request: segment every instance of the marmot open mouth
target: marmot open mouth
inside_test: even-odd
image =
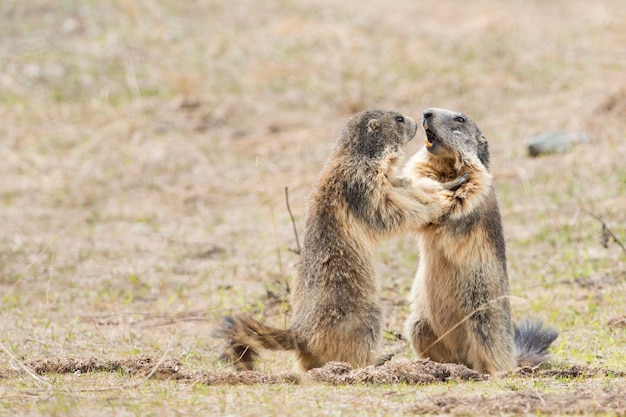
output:
[[[439,142],[439,141],[436,135],[429,129],[428,129],[426,130],[425,131],[426,135],[425,144],[427,148],[432,148],[435,144]]]

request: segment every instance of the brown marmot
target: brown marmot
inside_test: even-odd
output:
[[[352,117],[342,131],[310,197],[305,223],[304,240],[292,293],[293,321],[289,329],[279,329],[266,326],[248,315],[239,314],[227,317],[217,333],[229,343],[221,358],[230,361],[238,369],[251,369],[260,349],[295,350],[302,369],[306,370],[321,366],[330,361],[347,362],[356,367],[376,363],[381,335],[382,310],[379,304],[374,262],[377,243],[380,239],[409,230],[417,230],[429,223],[436,222],[453,202],[451,190],[468,180],[465,176],[445,185],[430,179],[404,180],[397,177],[398,166],[403,155],[405,144],[414,137],[417,127],[413,119],[393,111],[369,110]]]
[[[410,295],[411,311],[406,330],[418,356],[436,361],[462,363],[477,371],[489,373],[508,370],[518,365],[535,365],[547,360],[547,349],[559,334],[552,328],[543,328],[540,321],[526,321],[515,327],[511,320],[505,248],[500,214],[492,177],[488,171],[489,155],[487,140],[473,121],[463,114],[445,109],[430,108],[423,112],[423,124],[426,134],[426,146],[415,154],[404,167],[404,175],[410,178],[426,177],[442,182],[469,173],[470,179],[455,192],[456,201],[443,223],[424,227],[418,234],[420,257],[418,270]]]

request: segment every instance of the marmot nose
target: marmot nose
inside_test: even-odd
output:
[[[432,118],[433,114],[434,113],[430,110],[425,110],[423,114],[423,118],[426,119],[424,120]]]

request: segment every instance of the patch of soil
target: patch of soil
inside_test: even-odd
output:
[[[380,366],[370,366],[353,370],[349,364],[338,362],[330,362],[323,367],[310,370],[307,375],[315,381],[337,385],[361,383],[386,384],[402,383],[422,385],[440,382],[476,380],[486,379],[486,377],[462,365],[454,364],[444,364],[425,360],[408,362],[388,362]]]
[[[578,365],[574,365],[566,368],[543,369],[536,367],[522,367],[517,369],[510,373],[510,375],[519,376],[527,376],[553,378],[592,378],[601,376],[626,377],[626,372],[613,371],[609,369],[595,368]]]
[[[238,372],[234,371],[218,372],[209,372],[185,371],[181,362],[175,359],[164,359],[145,355],[124,359],[102,360],[95,358],[83,359],[67,358],[69,359],[58,358],[42,359],[24,363],[28,368],[38,375],[49,374],[59,374],[97,372],[122,372],[130,376],[149,377],[157,379],[175,379],[182,382],[201,383],[208,385],[226,384],[233,385],[300,383],[300,376],[295,373],[286,373],[266,374],[255,371]],[[0,369],[0,379],[16,378],[26,373],[17,367],[13,369]]]
[[[124,359],[101,360],[96,358],[82,359],[68,358],[53,358],[36,360],[23,364],[35,373],[40,375],[50,373],[58,374],[96,372],[122,372],[130,376],[148,377],[158,379],[174,379],[184,382],[212,385],[295,384],[307,381],[337,385],[368,384],[400,384],[421,385],[450,382],[479,381],[503,377],[576,378],[592,378],[600,376],[626,377],[626,373],[577,365],[552,369],[545,369],[525,367],[500,375],[479,374],[463,365],[455,364],[444,364],[425,360],[388,362],[380,366],[370,366],[354,369],[348,363],[330,362],[320,368],[313,369],[304,374],[285,372],[270,374],[254,371],[186,371],[180,361],[143,355]],[[0,379],[16,378],[26,373],[16,367],[11,369],[0,368]]]
[[[218,385],[222,384],[235,385],[276,384],[283,384],[287,383],[296,384],[300,383],[301,379],[300,374],[285,372],[274,374],[266,374],[255,371],[243,371],[241,372],[201,372],[186,376],[185,379],[191,382],[196,382],[208,385]]]
[[[560,414],[558,415],[573,414],[588,415],[598,413],[623,415],[626,411],[626,386],[614,392],[602,392],[587,390],[575,390],[565,393],[541,393],[529,390],[494,395],[490,396],[480,395],[452,396],[448,393],[430,396],[409,409],[416,414],[476,415],[530,414],[537,415]]]

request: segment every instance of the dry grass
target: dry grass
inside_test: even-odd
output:
[[[599,215],[622,243],[626,243],[626,31],[626,4],[622,1],[478,1],[466,4],[401,1],[395,3],[310,1],[183,2],[146,0],[100,1],[5,0],[0,7],[0,217],[0,342],[7,349],[0,354],[0,415],[168,415],[208,413],[215,415],[388,415],[421,413],[444,414],[624,414],[625,326],[626,255],[616,243],[603,246],[601,223],[583,210]],[[401,367],[419,366],[405,341],[395,337],[407,314],[406,296],[418,261],[413,236],[400,237],[381,245],[379,269],[388,333],[384,349],[397,355],[375,385],[365,369],[332,374],[342,385],[310,377],[297,385],[289,355],[264,354],[257,373],[245,376],[253,385],[232,385],[237,377],[217,361],[221,343],[210,335],[222,314],[243,308],[278,326],[290,321],[283,290],[295,272],[294,235],[284,200],[284,187],[289,187],[291,207],[300,231],[308,192],[346,118],[358,110],[374,107],[392,108],[417,117],[426,106],[455,108],[474,118],[490,140],[494,175],[505,227],[515,317],[539,316],[560,329],[550,367],[531,374],[512,373],[474,381],[434,379],[424,386]],[[524,143],[535,134],[555,129],[589,133],[591,141],[564,154],[527,158]],[[161,366],[177,366],[186,378],[162,379]],[[149,358],[140,372],[123,366]],[[40,368],[54,363],[76,368],[68,374],[61,368]],[[418,150],[420,134],[407,153]],[[571,369],[597,370],[575,375]]]

